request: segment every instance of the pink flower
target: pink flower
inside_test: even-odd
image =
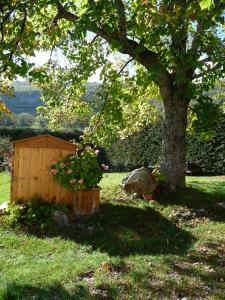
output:
[[[101,164],[102,169],[105,170],[109,170],[109,166],[104,164]]]
[[[53,165],[56,165],[57,163],[56,159],[55,161],[54,159],[52,162]]]
[[[100,152],[101,151],[97,149],[96,151],[95,149],[95,153],[97,156]]]
[[[84,179],[80,179],[78,182],[78,183],[83,184],[84,183]]]
[[[59,171],[55,169],[51,169],[50,172],[51,175],[56,175],[58,172]]]
[[[65,167],[65,163],[61,162],[63,163],[60,163],[60,167],[63,168]]]
[[[68,169],[66,173],[68,174],[72,174],[73,170],[72,172],[72,169]]]
[[[78,181],[75,179],[71,179],[70,182],[72,184],[76,183]]]

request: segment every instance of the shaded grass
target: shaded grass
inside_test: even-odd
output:
[[[225,209],[217,206],[218,202],[225,201],[225,186],[223,177],[187,177],[188,187],[187,191],[179,192],[163,200],[147,202],[140,199],[134,200],[126,196],[117,185],[126,174],[110,173],[105,175],[102,184],[102,203],[100,213],[94,216],[74,219],[70,227],[64,229],[54,228],[46,234],[40,234],[9,228],[0,222],[0,299],[103,299],[179,299],[183,297],[190,299],[225,299],[225,234],[225,226],[224,221]],[[187,219],[183,218],[177,219],[171,217],[174,211],[181,210],[195,210],[203,208],[207,209],[207,215]]]

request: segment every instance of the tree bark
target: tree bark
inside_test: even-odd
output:
[[[181,99],[180,97],[168,95],[164,100],[165,115],[164,120],[162,136],[161,160],[160,165],[161,172],[166,176],[167,180],[168,187],[170,192],[177,190],[177,188],[185,188],[185,182],[186,144],[185,140],[186,135],[187,123],[187,113],[189,102],[185,99]]]

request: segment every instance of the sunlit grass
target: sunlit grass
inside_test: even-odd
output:
[[[74,220],[68,228],[55,228],[44,234],[36,234],[8,227],[0,220],[0,300],[57,299],[164,299],[224,299],[225,265],[225,210],[218,203],[225,201],[225,181],[223,176],[217,177],[187,177],[187,190],[174,194],[167,198],[149,202],[139,199],[133,200],[126,196],[118,185],[126,173],[107,173],[100,184],[102,188],[101,195],[102,201],[99,214],[84,219],[80,218]],[[172,217],[177,210],[195,212],[199,209],[206,209],[205,215],[177,219]],[[5,198],[9,196],[9,176],[1,173],[0,181],[7,190]]]
[[[0,172],[0,204],[6,201],[9,201],[10,197],[10,176],[6,173]]]

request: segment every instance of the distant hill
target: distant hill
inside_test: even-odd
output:
[[[15,90],[14,95],[15,93],[15,97],[11,98],[8,98],[8,97],[4,95],[0,95],[0,98],[5,102],[7,106],[13,113],[17,114],[24,113],[24,112],[29,113],[35,116],[37,115],[36,110],[37,107],[43,104],[40,98],[41,96],[41,90],[36,87],[33,86],[28,84],[28,82],[24,81],[16,81],[14,84]],[[93,94],[99,84],[96,82],[88,82],[87,85],[87,89],[88,91],[86,96],[85,99],[87,101],[91,100]]]
[[[14,93],[16,97],[10,98],[4,95],[1,95],[1,99],[5,102],[7,106],[13,113],[17,114],[25,112],[29,113],[33,115],[36,115],[36,107],[40,106],[42,103],[40,99],[40,95],[41,93],[40,89],[37,88],[28,84],[27,82],[23,81],[17,81],[14,83],[15,91]]]

